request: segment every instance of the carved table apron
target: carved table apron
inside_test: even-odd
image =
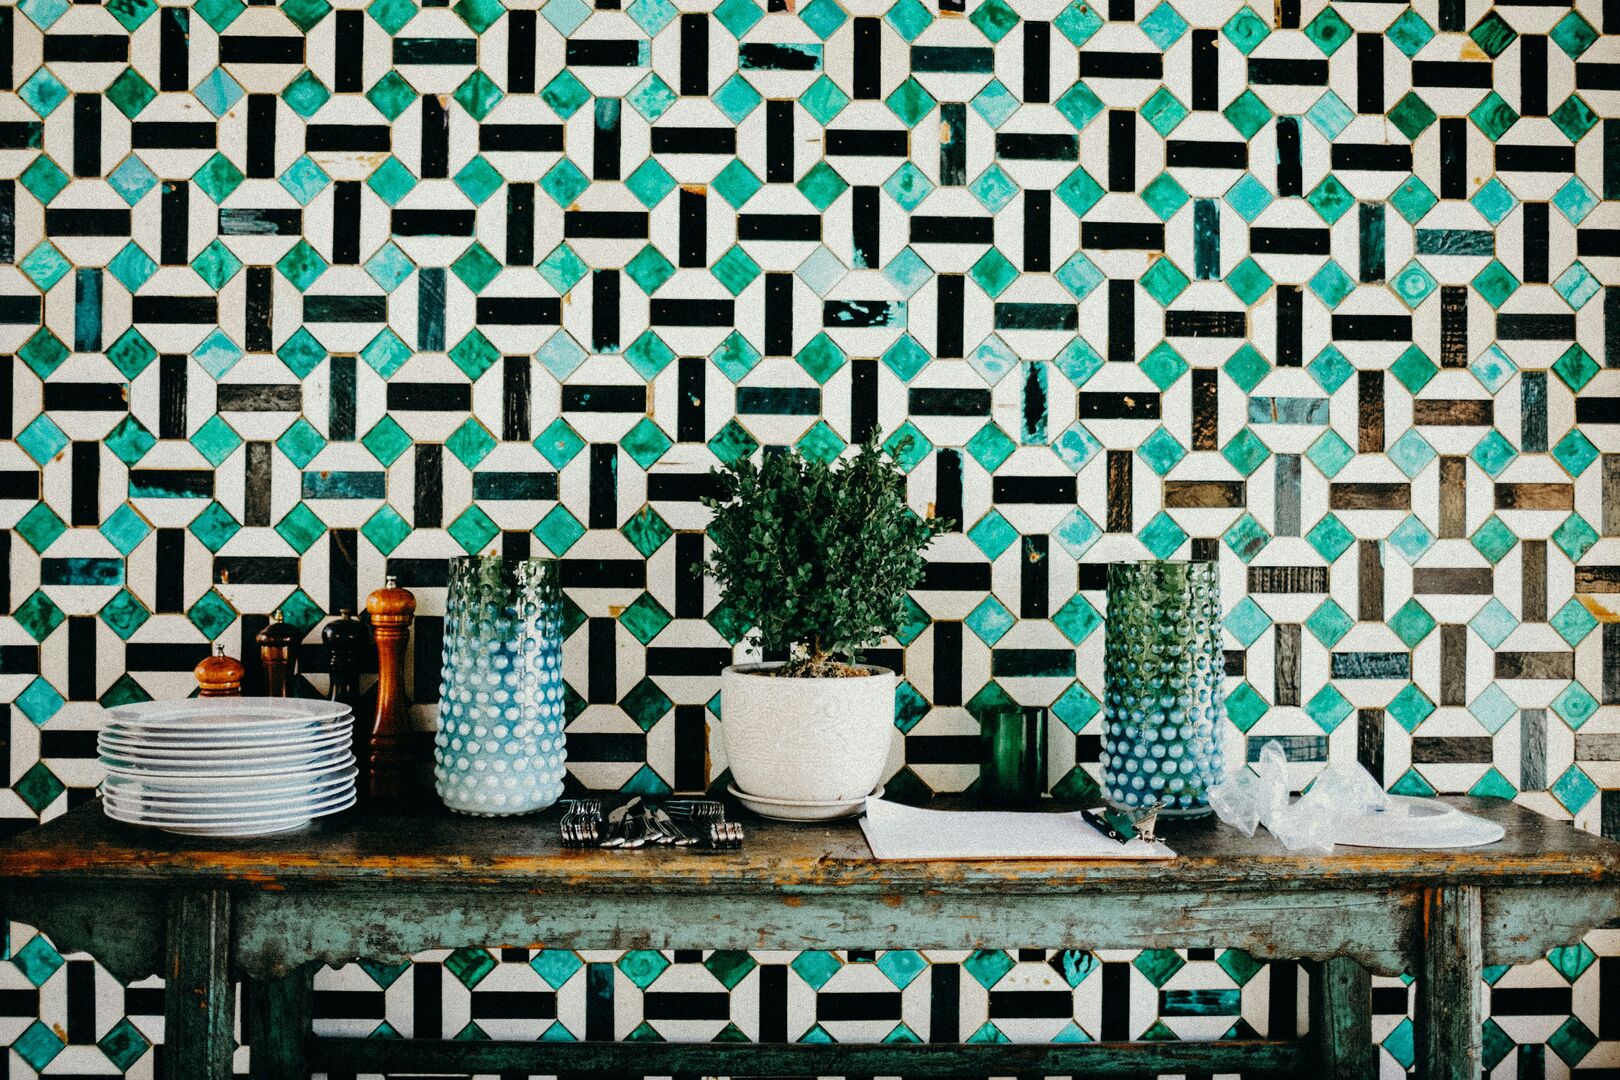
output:
[[[1502,800],[1453,800],[1505,827],[1503,842],[1471,851],[1430,852],[1342,849],[1332,857],[1288,853],[1263,831],[1251,840],[1211,820],[1169,826],[1174,861],[1095,860],[875,863],[853,823],[801,826],[751,821],[747,845],[735,852],[561,850],[553,817],[497,820],[454,817],[424,799],[368,806],[282,838],[220,842],[144,831],[109,821],[94,802],[0,845],[0,915],[39,927],[63,950],[87,950],[123,980],[161,973],[166,981],[166,1074],[173,1080],[227,1080],[234,1045],[232,979],[245,979],[243,1031],[256,1079],[285,1080],[316,1070],[518,1072],[622,1077],[642,1071],[709,1074],[873,1074],[949,1077],[1013,1073],[1103,1076],[1242,1069],[1244,1074],[1368,1078],[1376,1060],[1370,1030],[1370,973],[1417,976],[1417,1061],[1429,1080],[1476,1080],[1481,1070],[1481,965],[1531,961],[1620,915],[1620,846]],[[1311,959],[1310,1034],[1305,1041],[1098,1043],[1059,1046],[794,1044],[790,1045],[405,1041],[311,1036],[310,985],[316,966],[364,958],[391,963],[430,948],[497,945],[581,949],[1166,948],[1239,947],[1258,957]]]

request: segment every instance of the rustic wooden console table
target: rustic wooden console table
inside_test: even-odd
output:
[[[1332,857],[1287,854],[1264,832],[1251,840],[1210,820],[1170,827],[1175,861],[873,862],[855,825],[793,826],[754,821],[743,851],[705,854],[654,848],[630,853],[560,850],[552,816],[501,821],[454,817],[425,800],[360,809],[284,838],[232,843],[167,836],[113,823],[95,802],[0,845],[0,914],[41,928],[63,950],[87,950],[120,978],[166,977],[167,1075],[173,1080],[228,1080],[233,1046],[234,978],[248,979],[243,1027],[255,1078],[293,1080],[313,1070],[521,1072],[622,1077],[642,1071],[756,1075],[902,1072],[906,1077],[1065,1074],[1125,1077],[1191,1070],[1340,1078],[1372,1076],[1369,972],[1418,976],[1417,1055],[1429,1080],[1476,1080],[1480,1073],[1481,965],[1529,961],[1620,915],[1620,846],[1501,800],[1458,800],[1506,827],[1504,841],[1472,852],[1424,853],[1343,849]],[[1057,1046],[648,1044],[407,1041],[312,1037],[310,980],[317,965],[363,958],[395,962],[427,948],[498,944],[596,949],[730,948],[1240,947],[1261,958],[1312,958],[1310,1035],[1304,1042],[1102,1043]]]

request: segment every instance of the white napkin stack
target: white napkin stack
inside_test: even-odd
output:
[[[1085,820],[1081,813],[1050,813],[1007,811],[945,811],[916,808],[869,797],[861,825],[876,860],[1047,858],[1089,858],[1172,859],[1176,854],[1162,842],[1150,843],[1137,839],[1122,845],[1106,836]]]

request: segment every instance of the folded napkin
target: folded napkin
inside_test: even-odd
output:
[[[1136,839],[1122,845],[1102,834],[1079,814],[1002,811],[945,811],[916,808],[869,797],[861,825],[876,860],[1039,858],[1094,858],[1171,859],[1175,853],[1162,842],[1151,843]]]

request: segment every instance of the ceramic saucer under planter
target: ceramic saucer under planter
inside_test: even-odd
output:
[[[760,816],[776,820],[791,821],[811,821],[830,820],[852,816],[862,811],[868,797],[880,797],[885,790],[881,784],[869,795],[846,800],[822,801],[795,801],[760,797],[740,790],[733,782],[726,789],[747,808]]]

